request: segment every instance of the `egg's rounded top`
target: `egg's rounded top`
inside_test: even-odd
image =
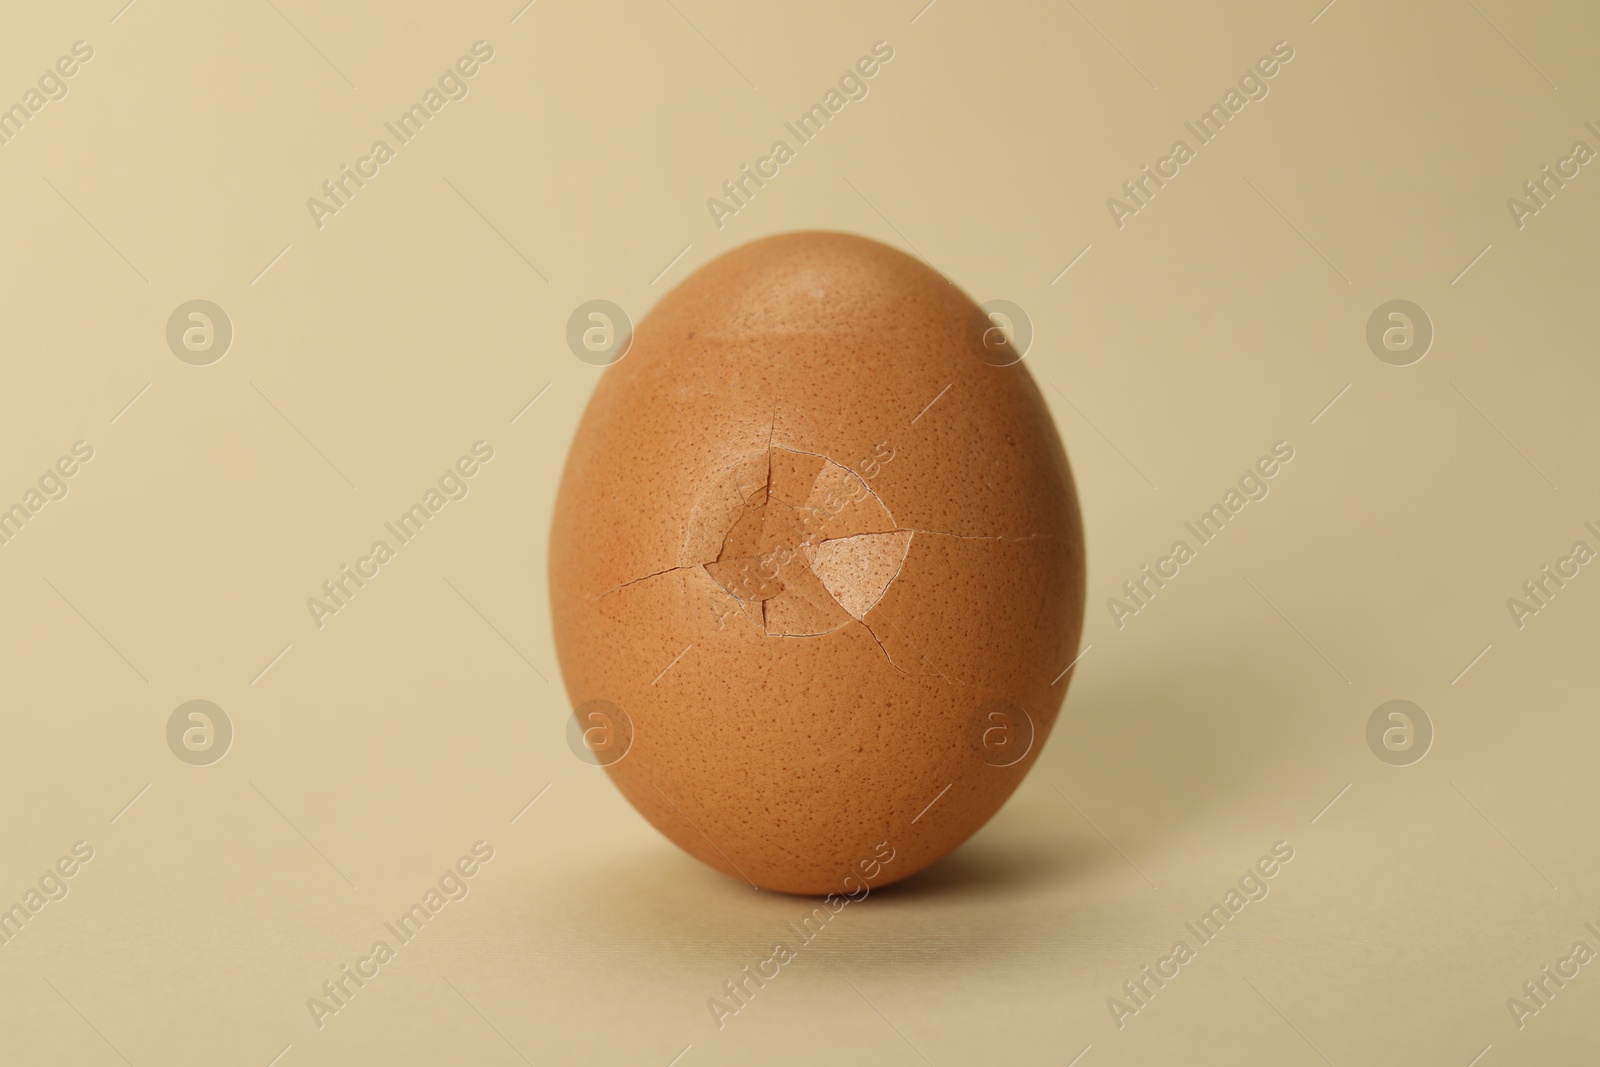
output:
[[[725,337],[794,333],[849,333],[864,330],[919,333],[942,332],[950,323],[965,326],[970,301],[938,273],[919,260],[873,240],[842,232],[808,231],[774,235],[742,246],[708,263],[672,291],[650,314],[667,330],[693,320],[690,329]]]

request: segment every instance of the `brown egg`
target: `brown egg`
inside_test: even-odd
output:
[[[723,255],[681,283],[639,324],[629,353],[603,373],[572,444],[556,503],[549,556],[555,640],[568,693],[615,785],[653,826],[701,861],[759,887],[800,894],[857,893],[913,874],[956,848],[996,813],[1036,759],[1061,706],[1081,632],[1085,558],[1079,511],[1068,462],[1040,392],[1002,333],[962,292],[915,258],[857,235],[809,231],[762,239]]]

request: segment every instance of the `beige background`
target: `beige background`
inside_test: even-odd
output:
[[[1519,631],[1504,602],[1600,520],[1593,315],[1600,176],[1591,164],[1519,231],[1504,202],[1600,122],[1593,7],[1486,0],[1309,3],[750,5],[708,0],[438,4],[102,0],[11,6],[0,42],[0,101],[18,100],[79,39],[96,54],[1,152],[5,388],[0,391],[0,499],[9,507],[78,439],[96,455],[1,552],[0,901],[15,902],[78,840],[96,855],[0,954],[0,1060],[22,1064],[940,1064],[1578,1064],[1600,1057],[1600,966],[1588,966],[1519,1031],[1505,1002],[1600,921],[1595,772],[1600,570],[1588,567]],[[1021,304],[1038,332],[1029,357],[1076,467],[1090,545],[1088,650],[1042,761],[990,826],[938,867],[849,909],[719,1032],[705,1003],[808,909],[706,870],[657,835],[563,741],[566,707],[549,634],[544,557],[556,475],[597,371],[565,349],[567,314],[601,296],[636,315],[710,257],[765,233],[816,227],[856,231],[922,254],[975,297]],[[1280,438],[1297,458],[1146,610],[1118,631],[1104,604]],[[720,231],[704,202],[879,39],[896,54],[856,101]],[[318,631],[304,603],[479,438],[496,456],[420,537]],[[1296,50],[1269,89],[1120,231],[1104,203],[1280,39]],[[319,1031],[305,1003],[480,838],[496,850],[470,887]],[[495,57],[339,214],[317,229],[304,203],[479,39]],[[1296,859],[1120,1031],[1106,1004],[1279,839]],[[1369,313],[1393,297],[1418,302],[1437,330],[1428,356],[1408,368],[1380,363],[1363,339]],[[1367,749],[1367,716],[1393,697],[1419,703],[1437,731],[1425,760],[1394,768]],[[225,708],[237,734],[220,763],[191,767],[166,747],[168,715],[195,697]],[[166,347],[167,316],[196,297],[224,307],[236,336],[221,362],[191,367]]]

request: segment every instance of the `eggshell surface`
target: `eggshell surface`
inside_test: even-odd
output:
[[[625,796],[661,833],[709,865],[761,888],[804,894],[849,893],[905,878],[950,852],[995,814],[1038,756],[1063,701],[1082,630],[1084,543],[1071,471],[1047,408],[1028,371],[966,294],[918,260],[864,237],[811,231],[762,239],[720,256],[675,287],[638,326],[626,357],[603,372],[571,446],[556,503],[550,545],[550,581],[556,649],[573,706],[603,701],[627,719],[629,744],[605,769]]]

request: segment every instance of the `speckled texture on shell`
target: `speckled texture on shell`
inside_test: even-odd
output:
[[[1072,474],[1048,411],[1024,364],[993,367],[968,346],[974,302],[918,260],[860,236],[809,231],[761,239],[715,259],[680,284],[638,325],[630,353],[603,373],[571,447],[555,508],[549,557],[556,646],[571,703],[610,700],[632,719],[633,747],[606,770],[626,797],[660,832],[709,865],[765,888],[803,894],[843,892],[859,883],[882,841],[895,855],[868,883],[877,886],[906,877],[950,852],[994,815],[1039,755],[1071,678],[1056,678],[1077,653],[1083,614],[1085,553]],[[985,760],[972,742],[974,717],[997,700],[1025,709],[1036,733],[1026,757],[1008,767]]]

